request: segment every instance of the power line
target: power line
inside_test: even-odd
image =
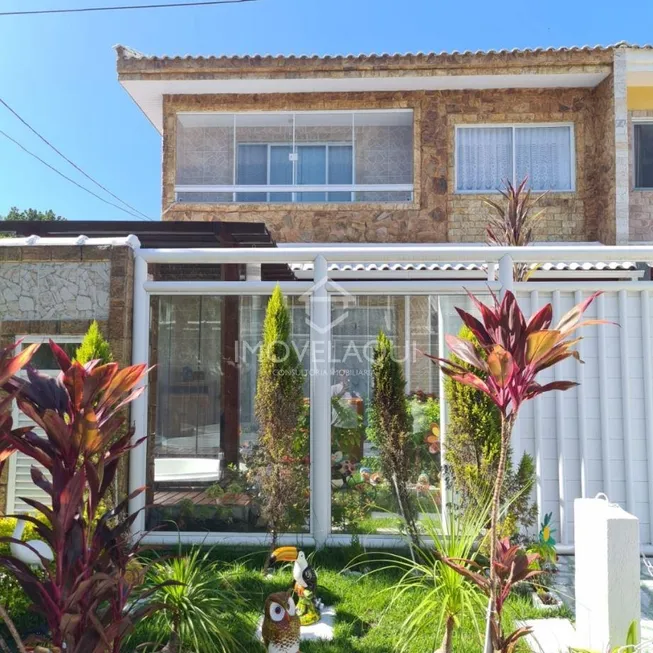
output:
[[[4,105],[11,113],[31,131],[41,140],[72,166],[93,183],[115,199],[123,204],[134,212],[149,220],[153,219],[129,204],[116,195],[92,177],[66,156],[43,136],[24,119],[0,97],[0,104]]]
[[[217,5],[238,4],[249,2],[255,2],[259,0],[198,0],[196,1],[166,3],[143,5],[105,6],[81,8],[49,9],[20,11],[0,12],[0,16],[30,15],[45,14],[55,14],[111,11],[168,8]]]
[[[57,174],[73,184],[101,201],[118,209],[137,219],[144,219],[139,216],[126,209],[121,206],[110,201],[102,197],[61,172],[56,168],[26,148],[19,142],[0,129],[0,134],[15,144],[25,152],[39,161]]]

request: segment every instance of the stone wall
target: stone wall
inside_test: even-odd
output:
[[[59,319],[107,319],[109,306],[110,262],[92,263],[43,262],[33,263],[5,263],[0,266],[0,314],[3,320],[48,320],[55,316]]]
[[[653,118],[653,110],[635,110],[629,112],[629,123],[628,127],[629,139],[629,159],[630,163],[629,186],[630,190],[629,203],[629,236],[631,242],[653,241],[653,190],[636,190],[635,184],[634,141],[634,133],[633,122],[638,118]]]
[[[610,82],[606,80],[596,89],[525,89],[470,91],[395,92],[269,95],[191,96],[164,96],[163,191],[163,220],[236,220],[265,222],[278,242],[478,242],[484,240],[488,209],[483,203],[484,194],[463,195],[454,193],[454,133],[456,124],[554,122],[573,123],[575,136],[576,184],[574,192],[550,193],[542,203],[546,209],[537,237],[543,240],[589,241],[599,239],[599,224],[603,238],[614,238],[609,226],[614,217],[614,174],[614,151],[609,149],[610,133],[614,139],[613,99]],[[175,203],[176,137],[176,112],[223,111],[353,110],[408,108],[414,111],[414,199],[410,202],[333,204],[206,204]]]
[[[12,345],[18,336],[25,335],[70,336],[84,336],[92,319],[97,319],[101,329],[110,344],[115,360],[124,366],[131,362],[133,288],[133,255],[130,247],[48,247],[44,246],[22,247],[3,247],[0,240],[0,348]],[[6,503],[7,470],[0,479],[0,514],[4,514]],[[121,475],[122,484],[126,483],[126,474],[124,469]]]
[[[615,155],[614,98],[613,80],[611,76],[591,91],[591,101],[589,115],[589,136],[586,146],[586,155],[588,163],[588,183],[587,206],[589,217],[588,232],[595,237],[587,240],[597,239],[606,244],[616,244],[616,172]]]

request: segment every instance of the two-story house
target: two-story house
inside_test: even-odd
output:
[[[487,209],[481,200],[508,179],[517,181],[528,175],[533,191],[549,191],[539,238],[548,241],[599,241],[606,244],[653,241],[653,49],[619,43],[614,46],[502,51],[392,55],[191,57],[147,56],[121,46],[117,47],[119,81],[163,137],[162,219],[263,221],[279,242],[484,242]]]
[[[0,241],[0,345],[53,338],[73,350],[92,318],[99,319],[120,361],[154,364],[146,393],[133,410],[136,433],[148,440],[132,457],[129,486],[148,485],[149,524],[173,530],[158,541],[176,541],[176,527],[202,542],[206,531],[259,542],[266,531],[246,476],[258,435],[255,406],[259,346],[267,299],[279,280],[292,313],[292,338],[306,371],[305,394],[310,445],[310,503],[292,528],[320,542],[349,542],[342,516],[347,499],[335,464],[375,465],[374,446],[362,427],[372,392],[370,361],[379,329],[391,338],[403,364],[407,392],[439,402],[446,448],[446,405],[439,371],[420,351],[447,353],[443,336],[461,327],[455,308],[468,302],[465,290],[483,294],[511,284],[510,265],[499,269],[496,251],[483,246],[489,209],[483,200],[505,182],[529,178],[534,193],[546,192],[537,240],[556,244],[539,249],[542,264],[528,282],[514,286],[526,314],[550,301],[559,316],[596,289],[605,292],[592,306],[590,316],[619,323],[621,329],[589,330],[580,355],[588,362],[556,372],[581,383],[579,388],[531,403],[520,416],[512,451],[531,454],[538,472],[534,494],[540,515],[553,512],[562,547],[573,545],[573,499],[603,492],[641,518],[643,543],[653,545],[653,384],[649,367],[653,349],[650,271],[651,251],[584,246],[653,243],[653,48],[621,45],[493,52],[315,57],[152,57],[118,46],[118,79],[163,138],[161,223],[70,222],[11,225],[22,239]],[[16,455],[0,485],[0,511],[25,509],[19,498],[33,492],[28,461]],[[415,483],[422,472],[437,478],[422,431],[415,437],[425,456],[413,466]],[[56,372],[50,356],[40,367]],[[356,430],[354,446],[342,438]],[[226,465],[235,478],[224,483]],[[544,382],[559,379],[547,370]]]

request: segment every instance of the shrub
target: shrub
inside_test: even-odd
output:
[[[372,373],[373,378],[372,417],[371,425],[377,436],[382,469],[394,492],[413,545],[419,546],[419,538],[417,529],[415,511],[409,496],[408,485],[411,465],[410,454],[410,446],[412,434],[412,424],[405,395],[405,380],[400,364],[395,358],[392,343],[384,333],[380,331],[373,354]]]
[[[488,396],[472,386],[460,384],[447,377],[445,381],[445,393],[448,409],[446,452],[447,471],[457,494],[457,501],[463,510],[472,505],[480,506],[485,504],[491,494],[498,466],[501,440],[501,418],[499,410]],[[537,509],[530,499],[530,490],[535,482],[536,472],[532,457],[525,452],[515,472],[509,455],[507,463],[506,479],[502,492],[502,502],[511,502],[500,530],[503,536],[513,536],[521,530],[532,526],[536,520]],[[481,358],[487,357],[480,347],[473,333],[466,325],[459,330],[459,337],[472,343]],[[454,361],[469,370],[473,367],[452,355]]]
[[[212,651],[227,653],[237,650],[244,650],[242,642],[237,642],[231,631],[236,625],[237,615],[245,613],[245,606],[227,575],[210,559],[212,551],[196,547],[172,559],[160,559],[150,564],[145,585],[153,592],[152,598],[161,608],[145,620],[155,635],[154,643],[157,647],[168,641],[176,643],[179,651],[198,653]]]
[[[122,408],[140,395],[144,388],[138,387],[146,373],[144,364],[121,369],[114,363],[103,365],[73,363],[61,348],[51,342],[50,347],[63,373],[56,380],[28,368],[28,379],[1,379],[0,386],[9,393],[17,393],[18,408],[44,432],[45,438],[24,429],[12,429],[11,418],[0,413],[0,463],[17,450],[39,462],[48,471],[48,477],[35,467],[31,469],[32,481],[49,495],[50,507],[29,498],[22,499],[44,518],[24,516],[53,552],[54,562],[43,561],[44,574],[10,555],[0,557],[0,563],[18,582],[33,602],[34,610],[48,621],[50,644],[71,651],[120,651],[123,637],[141,617],[155,607],[138,603],[134,591],[137,578],[127,570],[139,550],[139,542],[132,542],[127,536],[137,514],[120,521],[115,518],[126,506],[122,505],[102,515],[102,502],[113,479],[119,460],[133,448],[130,430],[118,436],[125,420]]]
[[[83,365],[94,360],[99,360],[100,364],[105,364],[113,361],[113,356],[109,344],[104,338],[99,327],[98,322],[94,320],[90,326],[75,354],[75,360]]]
[[[291,339],[291,327],[290,316],[279,286],[277,285],[268,303],[263,328],[263,340],[260,352],[255,405],[259,428],[259,445],[257,454],[254,458],[256,467],[256,482],[260,490],[261,511],[272,537],[271,548],[276,548],[279,533],[289,528],[295,520],[293,509],[306,492],[308,480],[306,460],[295,458],[291,453],[298,448],[297,435],[300,430],[308,447],[308,433],[300,429],[302,416],[306,411],[303,394],[303,371]]]

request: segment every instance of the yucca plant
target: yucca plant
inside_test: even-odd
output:
[[[27,368],[27,379],[7,376],[6,369],[14,373],[34,350],[30,348],[7,366],[0,376],[0,387],[16,399],[19,409],[46,433],[44,438],[28,427],[12,430],[11,418],[7,413],[8,397],[0,405],[5,410],[0,420],[0,467],[14,451],[19,451],[42,465],[48,472],[47,476],[34,466],[31,471],[33,482],[49,496],[49,505],[27,498],[22,499],[43,518],[23,515],[22,519],[31,523],[40,538],[52,549],[53,563],[40,556],[43,572],[37,571],[10,554],[0,555],[0,565],[15,577],[33,603],[33,609],[45,618],[49,629],[49,644],[53,650],[64,649],[69,653],[119,653],[124,636],[136,622],[157,606],[141,601],[146,597],[133,593],[140,575],[127,572],[139,550],[139,542],[128,537],[136,513],[118,521],[117,516],[126,509],[128,498],[109,512],[101,513],[101,505],[114,477],[120,459],[141,442],[131,443],[132,430],[122,428],[126,418],[122,409],[142,393],[144,387],[139,387],[147,372],[144,364],[120,369],[116,362],[99,366],[95,360],[84,365],[71,361],[63,350],[51,341],[50,347],[62,371],[56,379]],[[4,542],[22,545],[38,556],[38,551],[26,543],[3,537]]]
[[[393,554],[385,554],[374,560],[381,565],[368,574],[378,573],[391,569],[402,570],[402,577],[393,587],[383,591],[391,593],[390,608],[406,594],[416,590],[424,590],[415,595],[420,597],[402,624],[402,645],[397,649],[402,652],[408,650],[412,641],[427,634],[432,635],[432,646],[436,653],[452,653],[454,630],[462,621],[473,626],[481,643],[483,635],[481,617],[485,601],[483,593],[467,578],[446,564],[443,560],[469,560],[471,565],[476,560],[479,538],[489,518],[490,502],[486,501],[484,506],[474,505],[457,515],[449,510],[445,519],[434,501],[430,511],[433,516],[421,521],[425,537],[433,542],[429,545],[420,545],[414,558]]]
[[[156,635],[155,650],[167,641],[170,649],[191,653],[204,653],[210,651],[218,653],[230,653],[240,650],[246,650],[244,641],[238,641],[234,634],[238,614],[243,614],[247,608],[229,577],[216,562],[211,561],[211,551],[196,547],[172,559],[160,559],[149,565],[145,586],[152,589],[152,599],[161,607],[147,619]]]
[[[513,293],[508,290],[500,302],[493,294],[493,304],[486,305],[470,294],[471,299],[481,316],[481,321],[461,308],[456,309],[463,322],[473,333],[486,356],[482,356],[470,341],[451,335],[444,336],[452,354],[468,366],[463,366],[454,359],[442,359],[430,356],[453,381],[471,386],[488,396],[497,407],[501,416],[501,436],[499,460],[493,491],[491,519],[489,580],[485,587],[489,596],[488,619],[486,630],[485,653],[510,651],[513,643],[504,638],[501,627],[501,586],[497,562],[497,552],[502,545],[498,544],[497,530],[501,496],[513,428],[520,409],[524,402],[546,392],[556,390],[562,391],[578,385],[572,381],[556,381],[543,385],[536,381],[540,372],[562,361],[572,357],[580,361],[579,353],[572,348],[581,338],[570,338],[571,334],[582,326],[605,323],[600,320],[582,320],[583,314],[599,293],[594,293],[563,316],[555,327],[551,328],[553,316],[552,305],[548,303],[527,321]]]
[[[525,177],[516,187],[507,179],[505,183],[505,188],[498,190],[506,202],[498,202],[487,197],[483,200],[485,204],[493,209],[486,228],[487,238],[487,243],[492,246],[527,246],[532,242],[535,227],[544,214],[544,209],[535,210],[536,206],[546,193],[533,198],[530,189],[526,188],[529,177]],[[514,272],[514,280],[519,281],[526,281],[533,271],[528,264],[518,263],[513,266]]]

